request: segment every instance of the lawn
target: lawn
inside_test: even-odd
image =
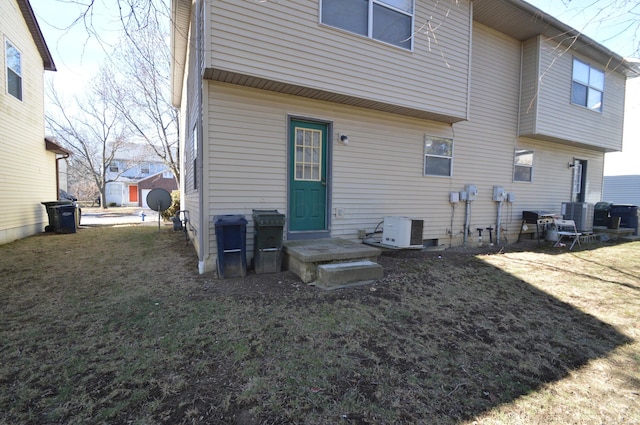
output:
[[[71,235],[39,235],[0,247],[0,424],[23,424],[569,424],[639,424],[640,415],[640,243],[595,245],[573,252],[528,244],[484,251],[396,252],[380,257],[386,277],[374,285],[328,292],[303,284],[289,272],[221,281],[211,274],[198,275],[195,253],[179,233],[150,226],[83,228]]]

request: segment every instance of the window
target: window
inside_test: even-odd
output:
[[[148,164],[143,164],[140,166],[140,170],[141,174],[149,174],[150,172],[150,165]]]
[[[576,59],[573,60],[572,86],[571,103],[596,111],[601,112],[603,104],[604,78],[604,72],[594,68],[587,64]]]
[[[328,25],[339,28],[409,50],[412,50],[413,19],[414,7],[413,0],[323,0],[321,7],[321,22]]]
[[[321,177],[322,158],[321,154],[322,150],[322,132],[318,130],[295,127],[295,180],[300,181],[321,181]]]
[[[109,165],[109,171],[112,172],[119,172],[119,164],[116,162],[114,162]]]
[[[535,152],[528,150],[515,150],[514,173],[514,181],[525,182],[532,182],[533,156]]]
[[[22,82],[21,59],[21,52],[7,40],[5,40],[5,52],[7,75],[7,92],[19,100],[22,100]]]
[[[424,173],[425,176],[446,176],[448,177],[452,175],[453,139],[428,136],[425,136],[425,150]]]

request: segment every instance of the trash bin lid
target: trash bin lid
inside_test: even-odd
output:
[[[254,221],[254,225],[259,226],[284,226],[285,222],[285,216],[276,210],[255,210],[254,208],[252,216]]]
[[[597,202],[594,207],[594,210],[606,210],[610,208],[613,204],[611,202],[601,201],[602,202]]]
[[[214,216],[214,222],[215,226],[241,225],[246,225],[247,221],[243,215],[239,214],[229,214],[225,215],[218,215]]]

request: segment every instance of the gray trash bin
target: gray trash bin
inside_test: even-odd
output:
[[[281,272],[283,238],[283,227],[285,223],[285,216],[276,210],[254,210],[252,215],[254,224],[254,267],[256,274],[273,273]]]

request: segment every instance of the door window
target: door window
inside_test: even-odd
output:
[[[320,172],[322,165],[322,132],[318,130],[296,127],[295,130],[295,180],[300,181],[321,181],[321,176]]]

